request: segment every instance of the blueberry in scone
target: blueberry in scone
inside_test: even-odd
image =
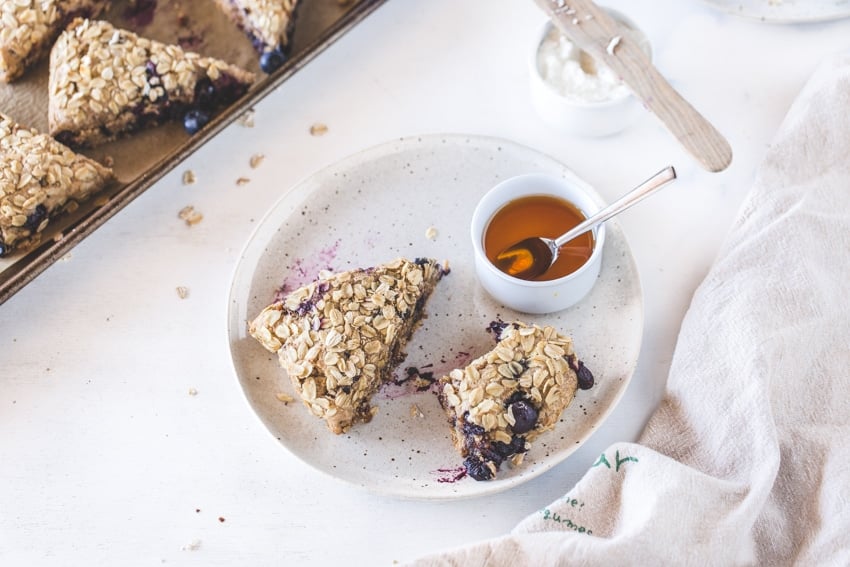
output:
[[[108,4],[108,0],[4,0],[2,4],[2,18],[0,18],[0,81],[11,82],[20,77],[28,67],[46,54],[57,37],[68,23],[76,17],[97,17]]]
[[[489,480],[495,477],[502,463],[507,460],[518,466],[530,445],[539,435],[554,428],[562,413],[571,402],[578,388],[587,389],[593,386],[593,375],[575,355],[571,338],[559,333],[551,326],[541,326],[515,323],[490,325],[498,340],[493,350],[474,360],[464,368],[454,370],[439,379],[438,398],[446,413],[452,428],[453,443],[462,456],[467,473],[476,480]]]
[[[6,115],[0,113],[0,256],[5,256],[17,249],[21,250],[29,248],[38,243],[42,232],[53,218],[67,211],[73,210],[77,205],[105,187],[112,178],[112,171],[93,160],[78,154],[47,135],[22,126]]]
[[[329,274],[287,295],[284,299],[265,308],[249,325],[249,333],[268,350],[277,353],[281,364],[306,407],[315,415],[325,420],[329,430],[338,434],[345,432],[355,423],[370,421],[377,410],[370,401],[383,383],[392,380],[392,371],[406,358],[405,347],[425,314],[424,308],[436,285],[447,272],[436,260],[424,258],[414,260],[400,259],[376,267]]]
[[[271,73],[284,63],[291,44],[298,0],[215,0],[219,6],[237,26],[247,34],[260,56],[260,66],[264,72]]]
[[[51,52],[50,61],[48,118],[50,134],[62,142],[72,146],[91,146],[112,140],[137,130],[173,120],[183,120],[188,112],[201,111],[208,117],[217,109],[228,105],[242,96],[254,80],[253,74],[227,62],[186,51],[176,45],[161,43],[115,27],[106,21],[75,19],[59,37]],[[191,129],[196,130],[202,125],[200,120],[195,120]]]

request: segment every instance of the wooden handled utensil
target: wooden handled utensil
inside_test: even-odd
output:
[[[603,9],[590,0],[535,0],[560,30],[573,40],[577,46],[614,71],[643,103],[645,107],[657,116],[690,154],[708,171],[718,172],[727,168],[732,159],[732,150],[727,140],[671,86],[655,67],[640,46],[622,31],[618,23]]]

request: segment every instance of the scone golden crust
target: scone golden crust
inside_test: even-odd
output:
[[[296,10],[299,0],[215,0],[216,4],[223,10],[234,23],[248,35],[257,51],[261,53],[276,50],[283,52],[287,51],[294,26]]]
[[[181,47],[144,38],[104,21],[77,19],[60,35],[51,52],[50,61],[48,118],[50,134],[70,146],[91,146],[105,142],[139,129],[179,118],[190,109],[209,111],[229,104],[244,94],[254,79],[254,74],[220,60],[184,51]]]
[[[456,369],[438,380],[438,397],[449,419],[454,444],[463,457],[467,473],[476,480],[489,480],[495,477],[503,461],[510,459],[515,465],[519,465],[531,442],[542,433],[555,427],[563,411],[573,400],[577,388],[587,389],[593,385],[593,376],[574,353],[571,338],[561,334],[551,327],[542,327],[515,322],[510,324],[495,324],[490,327],[497,335],[498,342],[494,349],[473,361],[463,369]]]
[[[348,271],[330,275],[294,291],[282,301],[268,306],[249,325],[249,333],[270,351],[278,353],[279,360],[307,408],[315,415],[325,420],[329,429],[338,434],[345,432],[355,423],[370,421],[376,410],[370,400],[384,381],[391,380],[393,370],[405,357],[404,347],[424,315],[424,306],[438,282],[447,271],[433,259],[398,259],[390,263],[367,269]]]
[[[20,77],[28,66],[46,54],[61,31],[74,17],[97,17],[109,2],[101,0],[4,0],[0,6],[2,17],[0,21],[0,80],[10,82]]]
[[[75,209],[78,203],[105,187],[112,178],[111,170],[90,159],[76,153],[47,135],[21,126],[6,115],[0,114],[0,256],[7,255],[16,249],[25,249],[40,241],[40,235],[51,219],[60,214]]]

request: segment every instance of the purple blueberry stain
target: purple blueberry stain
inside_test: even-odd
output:
[[[157,0],[131,0],[124,10],[122,16],[126,20],[134,27],[138,29],[150,25],[153,21],[157,5]]]
[[[432,474],[437,476],[436,481],[442,484],[453,484],[458,482],[467,476],[467,468],[460,466],[462,467],[450,467],[440,468],[430,472]]]

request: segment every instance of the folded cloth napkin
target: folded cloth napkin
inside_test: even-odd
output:
[[[850,67],[850,54],[828,60],[816,71],[786,117],[737,219],[706,279],[697,290],[682,325],[663,400],[637,444],[619,443],[608,448],[573,489],[555,503],[523,520],[508,536],[420,559],[420,565],[669,565],[850,565],[850,341]]]

